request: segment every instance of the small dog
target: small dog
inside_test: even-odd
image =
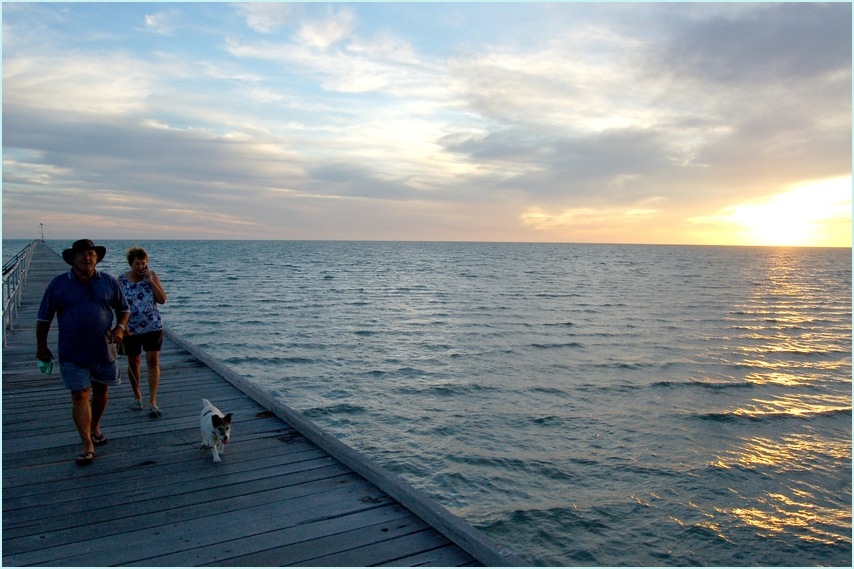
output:
[[[231,423],[232,413],[224,415],[206,399],[202,399],[203,407],[200,419],[200,426],[202,437],[201,448],[212,448],[213,462],[217,463],[221,462],[220,453],[224,453],[224,449],[230,437],[231,431]]]

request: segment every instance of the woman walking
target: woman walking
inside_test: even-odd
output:
[[[157,391],[160,377],[159,354],[162,346],[163,332],[161,316],[157,305],[167,302],[167,295],[156,273],[148,268],[148,255],[142,247],[133,247],[125,254],[131,270],[120,276],[119,280],[126,299],[131,309],[131,315],[128,324],[128,334],[123,341],[124,348],[128,361],[128,375],[134,394],[132,409],[139,410],[143,409],[140,382],[141,355],[143,348],[146,353],[149,393],[149,413],[152,418],[160,418],[161,412],[157,405]]]

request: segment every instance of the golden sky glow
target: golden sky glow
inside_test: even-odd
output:
[[[695,224],[708,226],[710,232],[716,232],[719,236],[716,242],[736,245],[815,246],[850,247],[852,242],[851,226],[852,194],[852,181],[850,177],[841,177],[800,184],[767,198],[757,199],[726,207],[716,214],[690,219]]]

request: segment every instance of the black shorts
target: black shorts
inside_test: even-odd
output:
[[[132,334],[123,338],[122,344],[124,349],[124,354],[128,356],[136,356],[140,355],[143,349],[147,352],[160,352],[163,340],[163,330],[159,330],[140,334]]]

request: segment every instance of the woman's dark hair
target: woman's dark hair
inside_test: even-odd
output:
[[[134,260],[139,259],[147,259],[148,255],[144,249],[140,247],[132,247],[127,251],[126,256],[127,261],[130,266],[134,265],[133,264]]]

